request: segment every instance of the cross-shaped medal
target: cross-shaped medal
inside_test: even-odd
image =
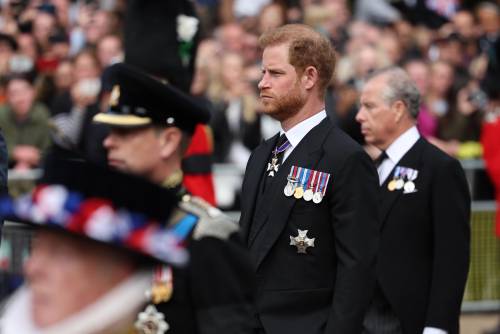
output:
[[[290,236],[290,245],[298,247],[297,248],[297,253],[307,254],[306,249],[309,247],[314,247],[314,244],[315,238],[308,238],[307,235],[308,230],[302,230],[298,229],[298,235],[295,237]]]
[[[268,163],[267,169],[268,175],[269,176],[273,177],[276,175],[274,174],[278,172],[279,165],[277,156],[275,156],[271,159],[271,163]]]
[[[268,162],[267,168],[268,176],[273,177],[275,176],[275,173],[277,173],[280,165],[278,155],[282,154],[286,149],[292,145],[290,143],[284,134],[281,138],[280,136],[280,141],[284,140],[284,142],[279,145],[272,151],[273,155],[269,164]]]

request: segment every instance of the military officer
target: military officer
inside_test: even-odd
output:
[[[197,224],[187,243],[191,256],[189,265],[183,269],[171,269],[173,293],[165,299],[161,306],[165,313],[170,315],[172,333],[245,333],[251,330],[253,285],[253,276],[247,255],[237,237],[237,226],[218,210],[199,198],[187,194],[181,187],[182,178],[181,161],[196,125],[208,121],[209,115],[206,109],[194,99],[172,86],[161,82],[128,65],[117,64],[110,68],[109,77],[112,88],[108,110],[95,116],[93,121],[107,124],[111,127],[110,134],[104,139],[104,146],[107,150],[108,162],[111,167],[146,178],[153,182],[178,191],[182,206],[196,215],[203,217],[202,224]]]

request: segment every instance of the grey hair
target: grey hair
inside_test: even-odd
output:
[[[402,101],[406,106],[409,113],[412,118],[417,119],[420,108],[420,99],[421,101],[420,93],[414,82],[402,68],[394,66],[378,70],[371,74],[368,80],[381,76],[384,76],[387,84],[382,94],[385,101],[390,105],[397,101]]]

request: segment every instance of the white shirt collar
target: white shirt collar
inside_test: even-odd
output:
[[[401,159],[412,147],[416,143],[420,137],[419,133],[416,126],[413,126],[406,131],[401,135],[387,148],[386,153],[390,160],[396,165]]]
[[[310,130],[316,126],[324,119],[327,117],[325,109],[297,124],[287,131],[281,130],[280,133],[281,134],[285,133],[288,140],[293,148],[295,148]]]

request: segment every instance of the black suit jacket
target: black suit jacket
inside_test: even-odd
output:
[[[278,135],[260,145],[253,153],[248,163],[242,189],[242,213],[240,221],[243,237],[247,241],[257,278],[257,314],[266,334],[325,333],[360,334],[363,317],[371,295],[374,283],[374,264],[378,243],[377,174],[370,160],[362,148],[329,121],[325,119],[306,135],[280,168],[264,193],[260,193],[260,183],[264,175],[269,156],[276,143]],[[330,173],[331,177],[325,197],[319,204],[285,196],[283,191],[292,165]],[[290,236],[297,236],[299,229],[308,231],[307,237],[315,239],[315,248],[307,248],[307,254],[298,254],[296,248],[290,245]]]
[[[389,191],[387,186],[392,178],[392,172],[381,188],[381,198],[382,232],[377,270],[378,282],[382,290],[401,322],[405,334],[421,333],[426,326],[444,329],[450,334],[458,333],[460,308],[468,270],[469,256],[469,239],[470,197],[464,173],[458,162],[421,138],[404,156],[397,165],[418,170],[419,174],[415,182],[417,192],[404,194],[402,190]]]

